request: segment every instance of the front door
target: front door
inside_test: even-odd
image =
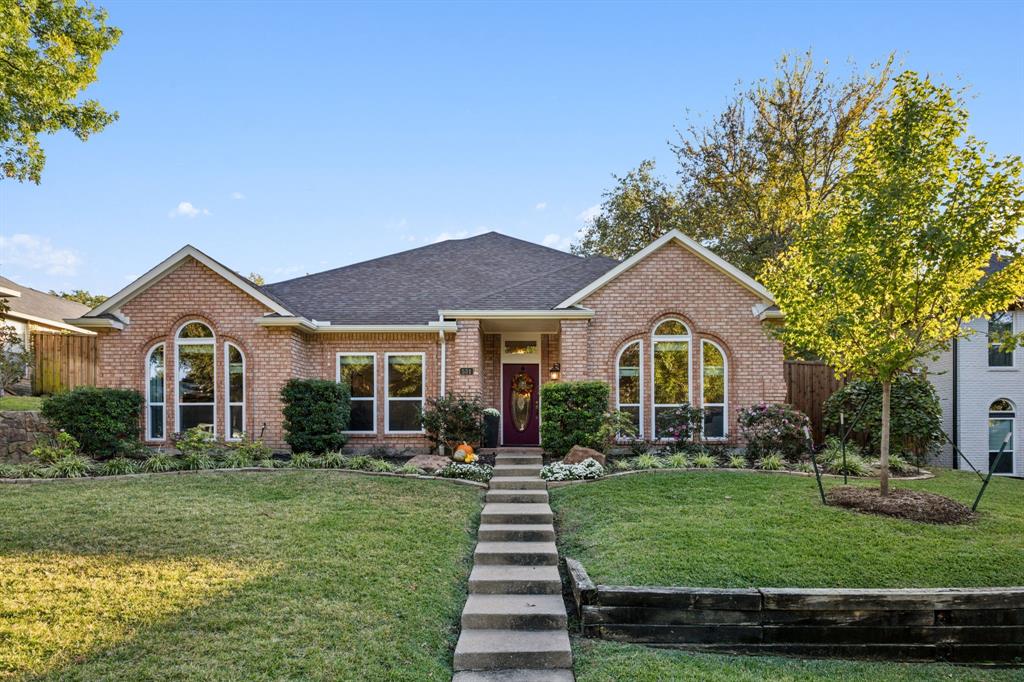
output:
[[[513,364],[502,365],[503,445],[510,446],[539,446],[539,415],[538,402],[540,385],[538,364]]]

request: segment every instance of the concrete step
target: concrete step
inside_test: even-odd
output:
[[[571,668],[572,656],[567,630],[548,631],[480,630],[464,629],[459,637],[454,656],[455,671],[516,669]]]
[[[469,593],[474,594],[533,594],[560,595],[563,590],[557,566],[478,565],[473,568],[469,578]]]
[[[521,465],[532,464],[541,465],[543,462],[543,456],[540,454],[500,454],[496,456],[496,465]]]
[[[548,494],[546,490],[520,490],[500,489],[498,490],[490,490],[486,493],[485,498],[486,502],[505,503],[548,503]]]
[[[572,670],[562,668],[546,670],[532,669],[510,669],[486,671],[463,671],[455,673],[451,682],[576,682]]]
[[[479,565],[527,565],[531,566],[544,565],[557,566],[558,554],[554,542],[478,542],[474,555],[474,562]]]
[[[537,477],[541,468],[541,464],[505,464],[497,463],[493,470],[493,477],[500,477],[515,476],[520,477],[524,476]]]
[[[565,629],[567,625],[567,617],[563,600],[561,595],[543,595],[533,594],[511,595],[489,594],[469,594],[462,616],[462,629],[548,630]]]
[[[527,477],[521,476],[507,476],[509,477],[494,478],[490,481],[489,486],[491,490],[500,489],[546,489],[546,482],[538,477],[531,476]]]
[[[553,524],[483,524],[478,527],[478,541],[555,541],[555,534]]]
[[[553,516],[549,505],[545,503],[486,503],[481,513],[481,524],[552,524]]]

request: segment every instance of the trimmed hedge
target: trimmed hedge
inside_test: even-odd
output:
[[[313,379],[290,379],[281,390],[281,397],[285,404],[284,417],[285,441],[291,446],[293,453],[307,453],[320,454],[341,449],[347,441],[347,437],[343,432],[348,428],[350,416],[350,390],[348,385],[342,382]]]
[[[608,411],[610,391],[607,383],[596,381],[547,383],[541,388],[541,434],[545,450],[556,456],[563,456],[575,445],[599,449],[602,445],[600,432],[605,413]]]
[[[134,390],[90,387],[78,387],[71,391],[54,395],[44,401],[41,410],[43,416],[54,428],[65,431],[78,441],[83,452],[98,458],[114,456],[117,452],[119,443],[139,440],[140,419],[143,402],[142,394]]]

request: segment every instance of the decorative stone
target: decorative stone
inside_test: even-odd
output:
[[[570,450],[563,460],[564,464],[577,464],[582,462],[589,458],[593,459],[603,466],[607,463],[605,455],[593,449],[575,445]]]
[[[406,464],[414,466],[428,473],[432,473],[436,470],[442,468],[448,464],[451,460],[447,457],[437,455],[425,454],[421,454],[413,457]]]
[[[0,411],[0,463],[19,463],[24,462],[39,439],[54,435],[55,431],[46,423],[39,412],[33,411]]]

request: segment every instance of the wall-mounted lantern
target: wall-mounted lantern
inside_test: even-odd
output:
[[[560,376],[560,363],[555,362],[549,370],[549,376],[552,381],[557,381]]]

